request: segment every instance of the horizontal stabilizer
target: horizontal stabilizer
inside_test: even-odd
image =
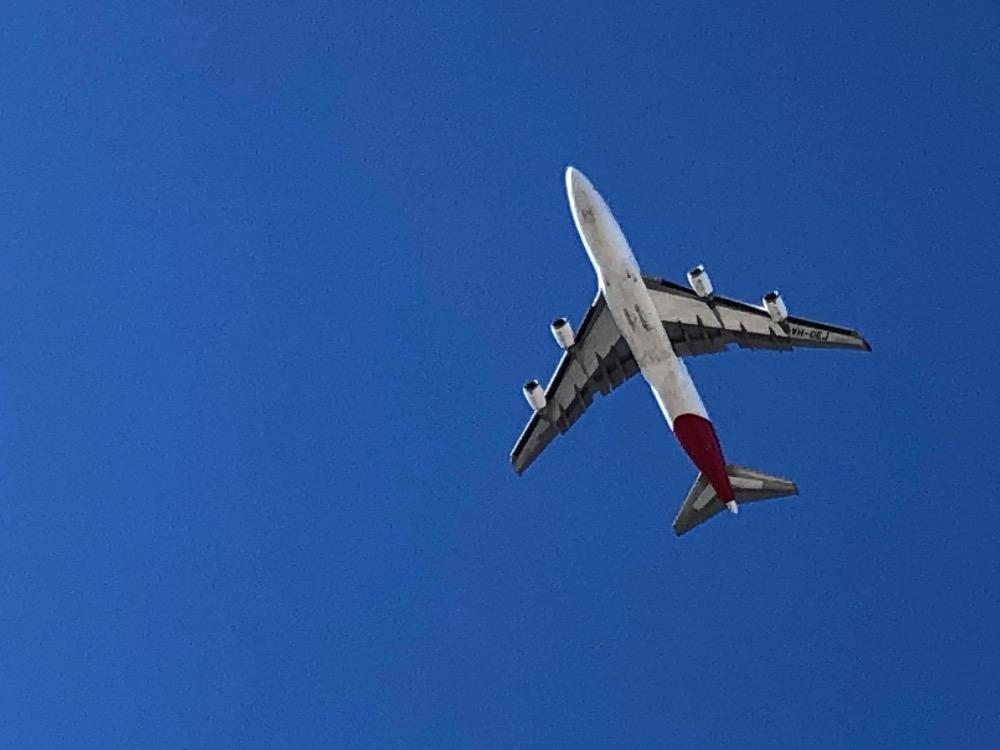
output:
[[[752,502],[790,496],[798,494],[798,488],[792,481],[744,467],[728,464],[726,468],[735,496],[737,506]],[[727,508],[703,474],[699,473],[673,523],[674,532],[679,536],[711,518]]]

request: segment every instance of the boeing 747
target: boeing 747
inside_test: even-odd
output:
[[[709,415],[682,359],[726,350],[732,343],[742,348],[784,350],[802,347],[871,350],[867,341],[856,331],[789,315],[785,302],[776,290],[766,294],[759,306],[717,295],[703,266],[697,266],[687,273],[689,287],[643,275],[628,243],[606,202],[582,173],[570,166],[566,171],[566,187],[572,215],[584,247],[597,275],[598,293],[575,334],[565,317],[554,320],[550,330],[564,353],[546,388],[533,379],[522,390],[534,412],[510,455],[514,470],[521,474],[558,434],[566,432],[580,417],[598,393],[606,395],[637,373],[641,373],[677,439],[699,473],[672,525],[678,537],[727,508],[734,514],[745,503],[798,494],[798,489],[792,481],[726,462]]]

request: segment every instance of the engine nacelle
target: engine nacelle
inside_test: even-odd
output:
[[[525,397],[529,404],[535,411],[539,411],[545,408],[546,404],[546,399],[544,391],[537,380],[531,379],[523,387],[523,392]]]
[[[710,278],[703,265],[699,264],[687,272],[687,276],[689,283],[692,288],[700,297],[707,298],[713,294],[713,287]]]
[[[560,347],[566,350],[573,345],[575,341],[574,334],[571,326],[566,318],[557,318],[551,324],[550,328],[553,336]]]
[[[788,310],[786,304],[778,291],[774,290],[763,297],[763,304],[771,318],[778,323],[783,323],[788,317]]]

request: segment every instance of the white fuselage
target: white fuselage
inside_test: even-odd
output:
[[[593,265],[608,308],[630,348],[640,369],[671,429],[676,418],[685,413],[707,418],[707,413],[685,365],[675,353],[642,277],[639,267],[624,235],[606,203],[583,174],[571,167],[566,171],[566,187],[575,223],[586,251]]]

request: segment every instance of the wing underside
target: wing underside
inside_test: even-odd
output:
[[[737,300],[715,295],[709,298],[700,297],[691,289],[669,281],[644,276],[645,282],[676,353],[682,357],[722,352],[732,345],[752,349],[789,350],[796,348],[830,348],[870,350],[870,346],[860,333],[854,330],[793,316],[779,323],[773,320],[765,309]]]
[[[606,395],[623,383],[638,371],[638,366],[607,307],[603,295],[599,293],[581,323],[573,345],[565,351],[545,391],[546,406],[533,414],[517,442],[510,456],[513,468],[521,474],[557,435],[566,432],[592,403],[596,394]]]

